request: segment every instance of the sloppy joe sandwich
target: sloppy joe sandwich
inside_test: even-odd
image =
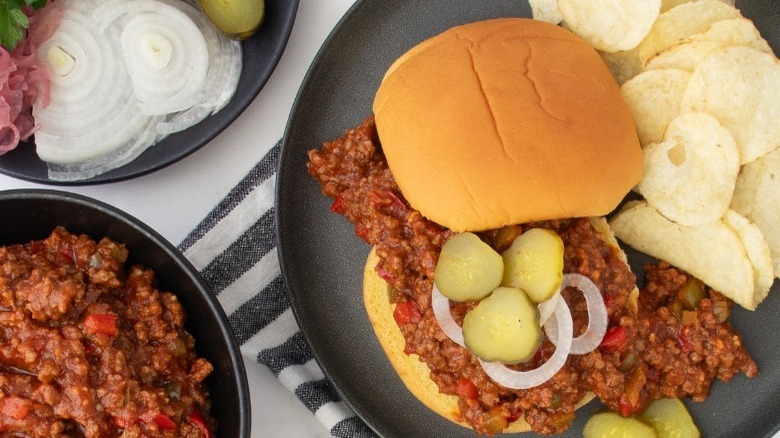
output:
[[[484,434],[530,430],[544,434],[564,432],[572,423],[575,410],[596,395],[608,407],[627,415],[644,410],[654,398],[691,396],[698,401],[705,398],[715,377],[727,380],[740,371],[752,377],[758,370],[727,321],[729,302],[713,290],[665,263],[647,267],[644,290],[638,294],[635,276],[603,216],[613,211],[642,176],[642,152],[633,120],[616,83],[598,53],[588,43],[561,27],[529,19],[507,18],[457,26],[410,49],[389,68],[375,97],[373,113],[359,126],[309,152],[308,170],[333,200],[331,209],[355,225],[355,234],[374,247],[365,265],[363,294],[366,310],[382,347],[403,382],[423,404],[448,419]]]
[[[642,175],[642,156],[633,119],[608,68],[590,45],[569,31],[549,23],[525,19],[497,19],[456,27],[416,46],[391,65],[374,99],[373,110],[385,157],[403,195],[412,206],[428,218],[455,231],[489,229],[515,223],[580,216],[600,216],[612,211]]]

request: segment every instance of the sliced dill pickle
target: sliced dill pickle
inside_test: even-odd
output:
[[[260,26],[263,20],[265,12],[265,0],[199,0],[200,7],[215,27],[228,36],[241,40],[245,39],[255,33]]]
[[[582,433],[584,438],[654,438],[659,437],[653,427],[643,421],[633,417],[624,417],[617,413],[613,412],[602,412],[593,415],[587,422]]]
[[[660,438],[696,438],[700,437],[700,433],[698,429],[682,401],[678,399],[665,398],[653,401],[640,417],[652,424]]]
[[[451,300],[459,302],[481,299],[491,293],[500,284],[504,270],[502,257],[476,235],[472,233],[460,233],[454,235],[444,244],[435,269],[434,278],[435,282],[442,294]]]
[[[475,355],[485,361],[512,364],[526,361],[534,355],[542,340],[538,308],[521,289],[507,287],[498,287],[465,316],[462,327],[465,344]]]
[[[564,249],[562,240],[554,231],[538,228],[534,228],[525,232],[515,239],[510,248],[503,253],[504,271],[502,285],[523,289],[535,303],[540,303],[549,299],[560,286],[563,278],[563,253]]]

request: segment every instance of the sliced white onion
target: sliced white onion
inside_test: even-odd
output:
[[[573,335],[573,323],[570,311],[564,300],[560,300],[556,306],[552,318],[548,321],[556,321],[560,328],[555,341],[556,349],[552,356],[543,364],[537,368],[527,371],[515,371],[500,363],[494,362],[484,362],[480,360],[481,365],[489,377],[497,383],[505,387],[515,389],[529,389],[540,385],[549,380],[563,367],[569,354]]]
[[[465,348],[465,343],[461,327],[456,322],[452,317],[450,309],[450,300],[442,294],[434,282],[432,290],[432,301],[431,303],[434,314],[440,326],[446,335],[452,340]]]
[[[240,78],[243,62],[240,42],[228,38],[216,30],[206,16],[196,8],[181,8],[200,29],[207,44],[209,52],[209,68],[205,81],[209,85],[202,90],[202,101],[188,110],[176,113],[158,125],[158,140],[163,138],[172,133],[185,129],[198,123],[206,117],[219,111],[232,99]],[[167,4],[181,6],[180,0],[157,0]]]
[[[162,116],[151,117],[143,129],[132,137],[125,140],[120,146],[105,154],[81,161],[69,163],[49,163],[49,175],[51,179],[62,181],[74,181],[79,179],[88,178],[101,174],[119,166],[126,164],[138,157],[156,138],[156,126]]]
[[[181,10],[192,6],[180,1],[177,7],[154,0],[107,0],[92,13],[98,29],[104,29],[121,17],[127,16],[122,31],[122,47],[129,74],[142,112],[149,115],[162,115],[188,109],[202,100],[202,92],[209,67],[209,51],[203,34],[195,23]],[[149,47],[150,44],[171,49],[170,59],[163,64],[149,54],[156,51],[155,47]]]
[[[579,336],[573,339],[571,347],[571,354],[586,354],[596,349],[600,344],[607,330],[608,320],[607,309],[600,291],[596,285],[586,276],[579,274],[566,274],[563,279],[562,290],[570,286],[582,291],[587,305],[589,319],[587,329]],[[557,337],[558,327],[554,319],[544,325],[545,331],[547,335],[554,344]]]
[[[219,34],[191,0],[69,0],[64,2],[62,21],[57,31],[38,47],[38,56],[65,68],[56,69],[51,81],[51,103],[45,109],[38,103],[32,110],[39,127],[35,140],[39,155],[49,166],[49,177],[54,180],[76,180],[89,178],[127,163],[155,143],[171,133],[188,128],[225,106],[236,90],[242,67],[241,45]]]
[[[557,306],[563,299],[560,293],[562,289],[560,287],[551,298],[539,304],[538,306],[540,313],[540,325],[544,326],[553,314]]]
[[[33,108],[33,114],[40,129],[36,132],[35,141],[39,157],[50,165],[50,178],[57,180],[70,180],[87,178],[103,172],[108,161],[115,159],[123,163],[128,154],[137,156],[136,151],[144,149],[153,143],[148,134],[153,118],[141,114],[134,99],[131,83],[126,73],[120,43],[121,30],[118,25],[109,27],[101,34],[97,33],[90,18],[91,11],[101,2],[94,0],[68,1],[65,7],[61,23],[56,32],[38,48],[38,56],[47,59],[50,51],[61,51],[71,58],[72,66],[52,75],[50,104],[46,108],[36,103]]]

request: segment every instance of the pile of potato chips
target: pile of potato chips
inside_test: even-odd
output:
[[[689,272],[747,309],[754,309],[766,297],[775,277],[780,275],[780,187],[780,63],[751,20],[743,17],[730,0],[529,0],[536,18],[565,26],[597,48],[620,85],[623,96],[633,114],[644,155],[643,177],[635,189],[645,199],[628,203],[609,221],[616,235],[630,246]]]

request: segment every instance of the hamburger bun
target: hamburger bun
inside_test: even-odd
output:
[[[631,115],[610,72],[596,51],[580,38],[569,31],[549,23],[520,18],[506,18],[478,22],[455,27],[412,48],[390,67],[376,94],[373,107],[378,133],[390,169],[409,204],[429,219],[454,231],[475,231],[538,220],[604,215],[613,210],[640,178],[642,170],[642,153]]]

